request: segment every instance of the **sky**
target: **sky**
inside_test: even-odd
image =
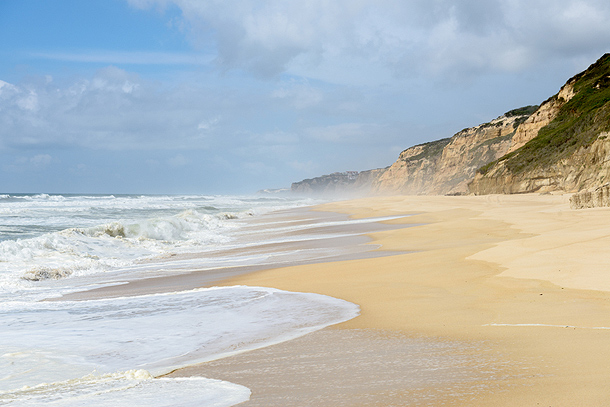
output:
[[[610,2],[604,0],[259,0],[0,0],[0,193],[102,193],[229,194],[252,193],[260,189],[289,187],[292,182],[334,172],[367,170],[391,165],[402,150],[417,144],[452,136],[456,132],[491,120],[512,109],[540,103],[556,93],[570,77],[588,67],[610,49]]]

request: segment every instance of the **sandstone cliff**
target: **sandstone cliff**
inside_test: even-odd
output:
[[[571,208],[576,209],[610,206],[610,182],[592,190],[582,191],[571,196],[570,203]]]
[[[411,147],[403,151],[396,162],[386,169],[358,172],[336,173],[295,183],[292,187],[292,192],[332,194],[464,194],[468,193],[481,194],[499,193],[504,194],[535,192],[586,192],[574,197],[573,207],[591,207],[606,202],[610,179],[610,54],[606,54],[585,71],[568,80],[558,93],[540,105],[516,109],[488,123],[463,130],[452,137]],[[599,185],[606,185],[598,190]]]
[[[391,166],[372,183],[372,192],[386,194],[391,193],[414,194],[464,194],[468,192],[467,184],[474,176],[478,168],[506,154],[511,146],[511,141],[519,125],[525,121],[536,107],[531,106],[514,110],[488,123],[460,131],[451,138],[441,140],[412,147],[402,152],[396,162]]]
[[[415,146],[403,151],[396,162],[388,168],[359,172],[351,171],[326,175],[293,183],[291,189],[293,193],[331,195],[397,194],[467,194],[467,184],[474,176],[478,168],[506,154],[511,145],[512,138],[520,123],[521,125],[538,106],[529,106],[511,111],[493,121],[460,131],[452,137]]]
[[[532,139],[537,136],[540,129],[546,126],[554,120],[559,112],[560,108],[573,97],[574,93],[573,88],[574,82],[570,81],[564,85],[556,97],[552,97],[541,104],[537,111],[533,114],[518,127],[511,141],[511,145],[507,153],[511,153],[519,149]]]
[[[291,185],[291,192],[297,194],[336,196],[342,196],[365,195],[370,192],[372,181],[378,177],[380,173],[384,173],[385,169],[378,169],[359,172],[355,171],[338,172],[296,182]]]
[[[610,181],[610,145],[608,141],[610,128],[610,54],[606,54],[582,73],[570,79],[559,93],[541,105],[538,111],[522,124],[513,138],[513,145],[505,156],[481,168],[469,186],[469,191],[475,194],[545,192],[559,191],[566,192],[574,192],[596,187]]]

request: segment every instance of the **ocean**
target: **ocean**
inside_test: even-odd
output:
[[[207,377],[173,378],[158,377],[174,369],[286,341],[358,316],[359,306],[342,300],[316,294],[287,292],[269,288],[238,286],[193,288],[117,296],[82,296],[77,300],[65,300],[70,294],[109,287],[121,287],[130,282],[193,273],[203,276],[225,270],[316,261],[352,254],[363,228],[376,220],[350,220],[346,216],[313,214],[304,209],[320,201],[278,196],[202,196],[0,194],[0,405],[19,406],[230,406],[248,400],[251,389]]]

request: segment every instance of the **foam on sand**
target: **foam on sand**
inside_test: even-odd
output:
[[[123,401],[123,391],[135,399],[149,390],[161,387],[171,388],[171,397],[182,400],[183,387],[187,394],[199,392],[195,400],[208,397],[206,388],[214,393],[228,388],[227,397],[234,401],[235,390],[242,397],[245,391],[239,387],[197,379],[199,382],[150,379],[179,367],[261,347],[298,337],[326,326],[348,320],[358,315],[358,307],[348,302],[316,294],[294,293],[267,288],[237,286],[200,289],[190,291],[132,297],[72,302],[66,301],[27,303],[17,302],[1,304],[0,325],[11,328],[0,332],[0,347],[5,352],[0,358],[0,404],[14,401],[18,405],[25,400],[34,404],[69,396],[72,400],[61,406],[77,405],[106,392],[109,402]],[[147,406],[167,405],[161,396],[156,402]],[[51,377],[54,383],[47,384]]]

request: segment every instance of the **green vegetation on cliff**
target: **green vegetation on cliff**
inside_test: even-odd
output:
[[[504,115],[507,117],[517,117],[513,125],[516,130],[519,125],[527,120],[539,107],[538,105],[530,105],[524,107],[511,110]]]
[[[440,155],[447,144],[451,142],[452,138],[446,138],[442,139],[425,143],[414,147],[421,147],[422,151],[418,154],[407,159],[404,161],[414,161],[422,159],[429,159]],[[403,153],[409,150],[409,149],[403,151]]]
[[[537,110],[539,106],[537,105],[529,105],[527,106],[511,110],[507,112],[506,112],[504,116],[508,117],[523,116],[528,117],[532,114]]]
[[[574,82],[574,89],[575,95],[561,107],[557,116],[553,121],[539,131],[538,135],[519,149],[479,169],[478,173],[485,174],[496,164],[503,161],[507,170],[514,174],[525,172],[537,168],[547,168],[572,154],[582,147],[586,147],[592,144],[601,132],[610,131],[610,54],[606,54],[582,73],[575,76],[567,82]]]

